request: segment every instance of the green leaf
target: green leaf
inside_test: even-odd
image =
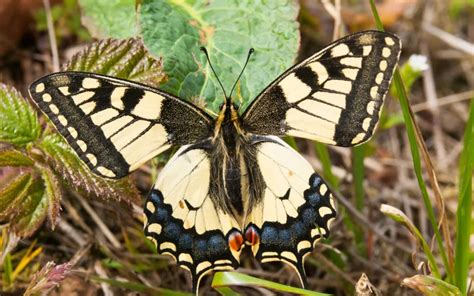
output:
[[[62,197],[62,193],[58,178],[52,170],[48,167],[44,167],[40,169],[42,178],[44,182],[45,190],[45,194],[48,199],[48,218],[51,224],[53,231],[56,224],[58,216],[59,218],[60,202]]]
[[[27,166],[31,166],[35,163],[34,162],[31,158],[19,151],[14,149],[2,149],[4,150],[0,150],[0,167],[9,166],[16,167]]]
[[[19,209],[19,213],[13,216],[10,223],[12,231],[17,235],[21,237],[29,237],[42,225],[48,214],[48,200],[42,180],[38,179],[35,179],[29,189],[26,197],[22,201],[21,206]]]
[[[100,39],[108,37],[119,38],[127,38],[137,36],[139,31],[139,28],[136,21],[136,14],[135,12],[136,0],[79,0],[79,3],[82,9],[82,22],[88,29],[92,36]]]
[[[27,172],[19,175],[11,181],[4,187],[0,189],[0,219],[5,219],[6,217],[19,210],[19,205],[24,198],[28,195],[29,189],[33,182],[33,178],[31,173]]]
[[[253,47],[255,51],[234,95],[241,100],[243,105],[240,110],[244,110],[251,100],[257,96],[260,91],[293,63],[299,46],[299,34],[297,21],[298,7],[296,2],[283,0],[269,1],[237,1],[230,4],[224,0],[209,1],[183,0],[144,0],[141,6],[139,19],[144,42],[151,52],[163,58],[165,72],[169,77],[169,81],[161,88],[185,99],[201,98],[205,100],[210,109],[216,110],[223,100],[223,94],[214,76],[212,75],[204,54],[200,50],[200,46],[205,46],[209,52],[212,63],[227,92],[229,92],[244,64],[249,49]]]
[[[36,113],[17,90],[0,82],[0,142],[5,142],[21,146],[36,140],[39,136],[40,132],[40,127]]]
[[[139,195],[130,178],[125,178],[118,180],[107,180],[93,174],[82,162],[66,142],[57,134],[46,135],[39,144],[39,148],[43,150],[48,156],[48,163],[53,167],[55,172],[65,181],[74,188],[81,190],[88,194],[91,194],[103,199],[109,199],[122,200],[129,202],[139,199]]]
[[[91,44],[82,51],[74,56],[63,68],[74,71],[84,71],[108,75],[120,78],[127,79],[156,86],[166,77],[162,70],[162,66],[161,61],[150,56],[140,40],[136,39],[120,40],[106,39]]]
[[[219,290],[223,287],[228,289],[228,286],[249,286],[265,288],[270,289],[281,292],[291,293],[299,295],[309,295],[320,296],[331,295],[329,294],[321,293],[308,290],[285,285],[261,279],[247,275],[236,272],[217,272],[214,276],[212,283],[212,287]]]

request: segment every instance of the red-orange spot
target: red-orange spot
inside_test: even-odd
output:
[[[243,244],[243,237],[241,233],[237,231],[235,231],[229,235],[229,246],[235,251],[239,251],[241,248]]]
[[[247,242],[251,245],[255,245],[259,244],[260,238],[258,233],[256,229],[252,226],[248,227],[245,233],[245,237]]]

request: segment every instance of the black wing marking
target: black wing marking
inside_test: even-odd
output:
[[[263,199],[252,208],[247,218],[244,234],[246,244],[250,245],[255,256],[260,262],[282,261],[288,264],[296,270],[304,287],[306,282],[304,267],[304,257],[314,249],[315,243],[322,237],[328,237],[330,225],[336,216],[336,211],[332,195],[327,185],[319,175],[315,173],[310,164],[299,154],[277,137],[267,137],[269,141],[257,143],[257,161],[265,184]]]
[[[212,118],[197,107],[174,96],[144,85],[103,75],[79,72],[60,72],[43,77],[32,84],[29,89],[31,97],[38,106],[51,120],[55,126],[89,168],[98,175],[109,178],[119,178],[126,175],[148,160],[175,144],[179,145],[194,143],[212,135]]]
[[[239,258],[243,243],[243,237],[240,231],[241,227],[234,218],[217,207],[209,195],[209,191],[211,179],[210,160],[205,150],[187,145],[179,149],[160,174],[154,188],[148,198],[145,208],[146,217],[145,232],[146,236],[154,242],[159,253],[171,255],[180,266],[190,271],[193,279],[193,288],[196,293],[201,279],[205,274],[214,270],[231,270],[237,268],[239,263]]]
[[[286,134],[315,140],[325,143],[341,146],[352,146],[365,142],[371,137],[378,122],[385,95],[388,89],[401,49],[400,39],[393,34],[376,31],[365,31],[348,36],[336,41],[307,59],[291,68],[279,77],[255,99],[242,116],[244,129],[250,133],[281,136]]]

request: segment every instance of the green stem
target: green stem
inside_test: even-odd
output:
[[[364,144],[359,146],[353,147],[352,152],[352,163],[353,187],[355,199],[354,202],[356,208],[359,212],[363,211],[365,195],[363,184],[365,173],[364,162],[366,149],[366,145]],[[364,239],[364,234],[362,230],[358,225],[354,224],[353,232],[354,232],[356,243],[358,247],[360,254],[366,254],[366,249]]]
[[[459,198],[456,219],[457,228],[455,254],[455,284],[464,295],[467,295],[467,281],[469,270],[469,263],[470,251],[469,244],[471,232],[472,194],[472,177],[474,166],[474,99],[470,105],[470,111],[464,134],[464,149],[460,157],[459,170]]]
[[[330,158],[329,153],[327,148],[324,144],[318,143],[315,142],[314,145],[316,153],[322,164],[323,170],[323,175],[324,179],[328,182],[333,189],[337,189],[338,187],[338,181],[336,177],[332,174],[331,167],[332,167]]]

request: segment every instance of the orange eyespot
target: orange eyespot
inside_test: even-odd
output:
[[[235,251],[240,251],[241,248],[243,244],[243,238],[242,234],[238,231],[233,231],[229,236],[229,240],[228,238],[229,244],[229,246]]]
[[[258,233],[256,229],[252,226],[251,226],[249,227],[248,227],[245,233],[245,238],[247,243],[253,246],[259,244],[260,238]]]

